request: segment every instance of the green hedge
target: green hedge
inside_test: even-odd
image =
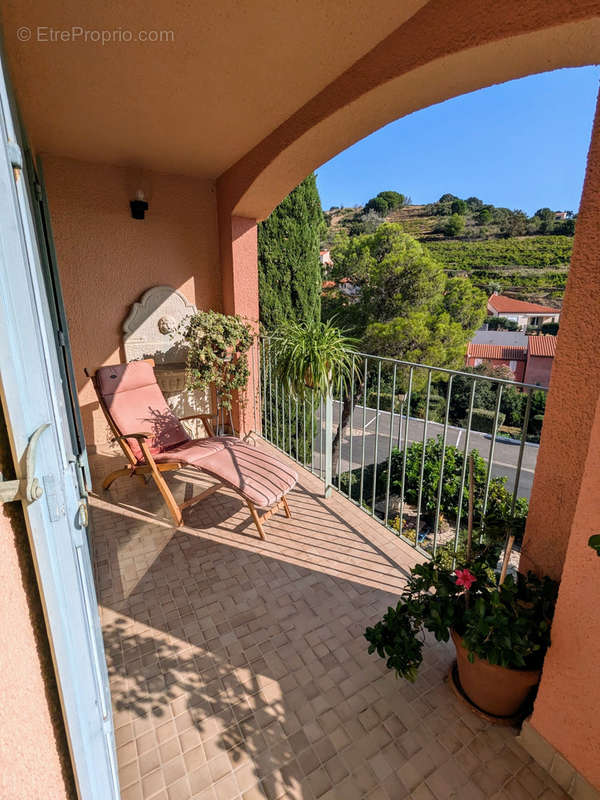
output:
[[[472,414],[472,429],[480,432],[489,433],[493,432],[495,412],[491,410],[479,408],[474,408]],[[498,428],[504,424],[505,414],[500,412],[498,418]]]
[[[379,409],[383,411],[390,411],[392,403],[392,396],[390,391],[381,391],[379,394]],[[377,393],[376,388],[367,392],[367,405],[371,408],[377,408]],[[402,406],[402,402],[396,394],[394,411],[400,413]]]

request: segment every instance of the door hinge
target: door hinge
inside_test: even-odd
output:
[[[21,479],[6,481],[0,480],[0,503],[13,502],[19,500],[29,503],[36,502],[43,494],[43,489],[38,480],[34,475],[35,467],[35,459],[37,443],[41,435],[51,424],[45,423],[36,429],[30,438],[27,446],[25,455],[26,471],[25,478]]]

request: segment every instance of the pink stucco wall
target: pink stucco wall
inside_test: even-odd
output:
[[[549,386],[552,369],[554,361],[553,357],[528,355],[526,370],[525,371],[525,383],[538,384],[545,387]]]
[[[123,360],[121,328],[130,307],[146,289],[156,285],[170,285],[179,290],[200,308],[222,308],[222,294],[217,227],[215,186],[212,181],[44,156],[43,164],[60,274],[70,331],[74,365],[87,443],[91,446],[107,441],[107,428],[90,383],[83,374],[84,367],[93,368]],[[150,207],[143,221],[131,219],[129,203],[139,188],[145,192]]]
[[[219,204],[219,231],[223,294],[223,310],[227,313],[240,315],[258,332],[259,309],[257,220],[231,215],[225,207]],[[254,348],[254,354],[249,354],[250,377],[244,403],[234,409],[234,423],[241,432],[246,433],[252,430],[260,431],[259,394],[259,348],[257,343]]]
[[[525,372],[525,361],[516,361],[516,366],[513,372],[515,381],[523,381]],[[494,367],[505,366],[511,368],[510,364],[511,364],[510,360],[498,359],[487,359],[487,358],[482,361]],[[477,365],[477,362],[481,363],[482,359],[469,356],[465,358],[466,366],[473,367]]]
[[[545,662],[539,691],[534,707],[532,725],[571,762],[582,775],[600,790],[600,683],[597,679],[597,669],[600,662],[600,615],[598,611],[598,588],[600,584],[600,560],[586,544],[590,536],[600,532],[600,342],[597,333],[597,316],[589,311],[600,307],[600,114],[597,110],[561,322],[561,330],[552,376],[521,561],[521,569],[531,568],[562,580],[552,632],[552,643]]]
[[[562,575],[558,604],[552,630],[552,644],[545,661],[541,684],[530,723],[591,783],[600,790],[600,683],[596,677],[600,659],[600,618],[598,602],[598,588],[600,584],[600,559],[587,544],[590,535],[600,532],[600,401],[596,408],[592,437],[594,443],[584,460],[584,475],[579,494]]]
[[[67,745],[43,616],[22,509],[19,503],[0,505],[0,654],[0,797],[4,800],[34,800],[45,798],[64,800],[75,796]],[[7,480],[14,476],[4,421],[0,408],[0,469]]]

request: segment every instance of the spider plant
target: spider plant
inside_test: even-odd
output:
[[[326,396],[333,387],[338,387],[340,379],[345,390],[349,386],[352,370],[352,349],[357,343],[329,321],[315,321],[300,323],[293,321],[286,324],[271,336],[270,346],[277,375],[287,389],[297,396],[302,398],[308,390],[314,392],[316,396]]]

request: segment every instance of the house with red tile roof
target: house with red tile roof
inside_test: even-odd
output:
[[[336,288],[341,293],[350,298],[356,297],[360,290],[358,286],[352,282],[351,278],[345,277],[338,281],[330,280],[326,280],[322,282],[322,294],[329,290]]]
[[[502,317],[516,322],[520,330],[526,330],[529,325],[538,326],[550,322],[558,322],[560,317],[560,310],[544,305],[517,300],[495,293],[489,297],[487,305],[488,315]]]
[[[500,366],[507,366],[514,375],[514,379],[518,381],[524,381],[527,359],[527,346],[515,346],[499,343],[486,343],[468,342],[466,358],[466,365],[472,367],[485,363],[495,367]]]
[[[320,249],[319,259],[321,264],[327,266],[333,265],[333,261],[329,249]]]
[[[465,363],[469,367],[476,367],[483,363],[493,366],[507,366],[512,371],[515,380],[548,387],[556,350],[557,337],[549,335],[541,336],[526,336],[522,334],[506,332],[487,331],[477,333],[467,347]]]
[[[545,335],[547,336],[529,336],[528,353],[524,379],[526,383],[537,384],[545,387],[549,386],[550,378],[556,352],[557,336]]]

